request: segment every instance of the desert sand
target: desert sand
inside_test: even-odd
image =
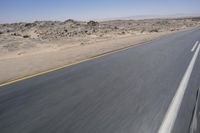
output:
[[[200,18],[178,18],[174,19],[159,19],[137,20],[117,20],[97,22],[93,21],[85,22],[71,20],[67,20],[63,22],[55,21],[38,21],[31,23],[0,24],[0,83],[6,82],[14,79],[46,70],[68,64],[95,56],[100,54],[119,49],[129,46],[133,46],[143,42],[145,42],[173,33],[195,27],[200,26]]]

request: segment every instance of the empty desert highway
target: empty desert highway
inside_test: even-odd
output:
[[[155,132],[165,133],[166,128],[170,122],[172,128],[169,132],[176,133],[188,133],[196,100],[197,91],[200,86],[200,56],[199,52],[200,46],[200,30],[197,28],[192,30],[176,33],[172,35],[166,36],[148,43],[132,48],[79,64],[42,75],[4,86],[0,87],[0,133],[157,133]]]

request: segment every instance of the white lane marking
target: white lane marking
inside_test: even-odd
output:
[[[177,116],[178,112],[180,108],[181,103],[186,89],[191,75],[193,69],[197,58],[200,50],[200,45],[198,45],[198,47],[195,52],[185,73],[180,83],[175,95],[172,100],[166,114],[165,115],[164,119],[158,131],[158,133],[171,133],[172,130]]]
[[[192,48],[191,51],[192,52],[195,50],[199,42],[197,40],[196,42]]]

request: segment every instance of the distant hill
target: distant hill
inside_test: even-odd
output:
[[[151,19],[157,19],[162,18],[160,19],[173,18],[182,18],[187,17],[185,18],[190,17],[200,17],[200,13],[198,14],[180,14],[164,15],[138,15],[126,17],[119,17],[111,18],[99,19],[95,19],[100,21],[111,20],[136,20]]]

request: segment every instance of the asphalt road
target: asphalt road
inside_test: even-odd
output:
[[[200,41],[200,29],[181,32],[155,40],[149,43],[132,48],[73,66],[29,79],[8,85],[0,88],[0,133],[156,133],[159,129],[163,121],[175,94],[195,52],[191,50],[196,41]],[[200,55],[199,53],[180,106],[180,109],[172,130],[173,133],[188,133],[194,108],[196,101],[196,97],[197,91],[200,86]]]

